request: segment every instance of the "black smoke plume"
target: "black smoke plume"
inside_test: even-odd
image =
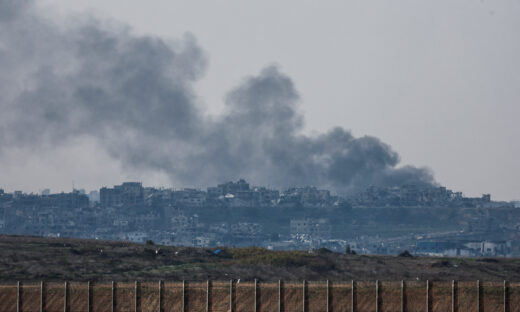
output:
[[[290,78],[273,66],[265,67],[258,75],[247,78],[227,95],[225,113],[220,116],[209,116],[202,113],[192,85],[203,76],[206,66],[206,54],[190,34],[174,42],[151,36],[136,36],[127,26],[90,17],[61,26],[43,17],[31,1],[0,0],[0,119],[0,151],[14,147],[35,150],[86,138],[94,138],[112,156],[131,168],[164,172],[175,182],[186,185],[207,185],[243,177],[256,183],[283,187],[293,185],[313,185],[330,188],[340,193],[348,193],[369,185],[434,184],[430,170],[408,166],[399,167],[399,155],[389,146],[373,136],[355,137],[348,131],[339,127],[314,137],[303,135],[303,117],[298,111],[299,96]]]

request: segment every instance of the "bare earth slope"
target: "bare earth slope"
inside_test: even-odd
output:
[[[333,281],[364,280],[481,280],[489,281],[520,280],[520,259],[490,258],[473,259],[463,258],[443,258],[348,255],[323,252],[314,254],[296,251],[270,251],[259,248],[222,248],[222,252],[216,255],[212,252],[216,249],[193,248],[137,244],[124,242],[18,236],[2,236],[0,238],[0,281],[21,281],[57,280],[89,281],[169,280],[222,280],[233,279],[269,281],[286,280],[329,280]]]

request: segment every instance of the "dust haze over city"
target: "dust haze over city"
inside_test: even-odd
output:
[[[198,3],[121,1],[0,0],[0,234],[108,240],[187,247],[256,246],[272,250],[324,250],[341,253],[432,256],[520,256],[520,211],[518,151],[520,82],[519,51],[520,1],[477,1],[416,3],[412,1],[387,2],[333,1],[318,4],[307,1]]]

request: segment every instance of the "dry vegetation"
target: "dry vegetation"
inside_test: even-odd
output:
[[[362,280],[371,281],[378,280],[389,281],[406,280],[423,281],[427,279],[435,281],[463,280],[468,281],[482,280],[489,281],[520,280],[520,259],[488,258],[475,259],[459,258],[444,258],[348,255],[326,252],[310,253],[298,251],[269,251],[262,248],[223,248],[221,253],[217,255],[212,254],[215,249],[191,248],[137,244],[125,242],[46,238],[18,236],[0,236],[0,280],[4,282],[21,281],[87,281],[174,280],[217,280],[240,279],[244,281],[256,279],[261,281],[294,280],[327,280],[335,281]]]

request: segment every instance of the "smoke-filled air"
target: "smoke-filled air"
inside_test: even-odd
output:
[[[212,116],[204,112],[193,86],[204,76],[210,51],[204,51],[190,33],[177,40],[135,35],[128,26],[112,21],[89,16],[69,22],[64,28],[43,15],[31,1],[0,0],[0,153],[11,148],[21,148],[33,152],[83,139],[93,139],[123,165],[134,169],[166,173],[173,182],[188,185],[209,185],[224,181],[245,178],[256,184],[268,184],[276,187],[310,185],[330,188],[343,195],[371,185],[436,184],[429,169],[399,165],[399,155],[390,146],[371,136],[356,137],[342,127],[333,127],[328,132],[311,136],[304,134],[304,117],[298,110],[299,94],[289,76],[276,66],[267,66],[228,92],[223,113]]]

